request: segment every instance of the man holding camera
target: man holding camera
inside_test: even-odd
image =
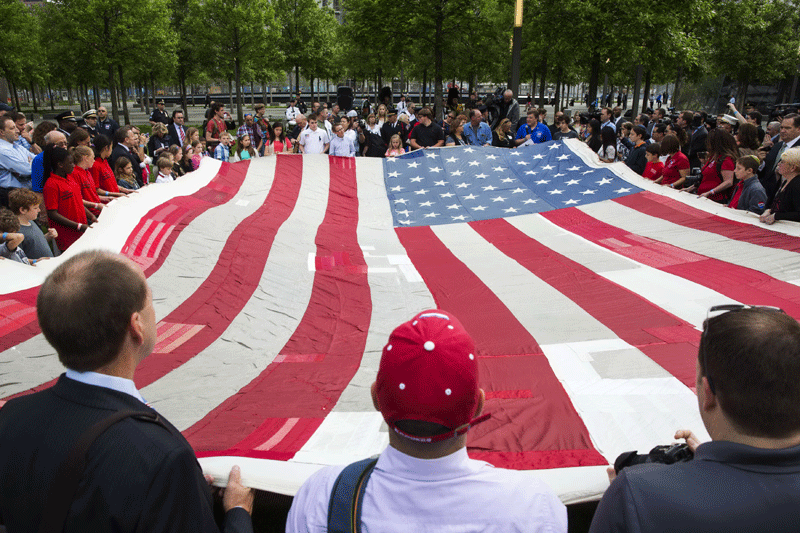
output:
[[[696,385],[700,413],[712,441],[701,445],[691,431],[679,430],[674,438],[684,440],[695,453],[694,460],[673,464],[645,464],[624,468],[617,477],[611,467],[608,476],[613,479],[595,513],[590,532],[634,532],[683,531],[724,532],[736,531],[785,532],[798,531],[800,502],[800,380],[800,324],[779,309],[732,304],[712,307],[705,322],[698,355]]]

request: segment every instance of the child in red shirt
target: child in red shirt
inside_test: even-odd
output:
[[[88,227],[87,221],[96,221],[96,217],[85,208],[83,204],[80,185],[68,177],[74,169],[72,158],[67,150],[55,145],[51,145],[45,150],[44,161],[44,186],[43,190],[44,200],[50,222],[50,227],[55,228],[57,232],[56,243],[62,251],[68,249]]]
[[[646,158],[647,162],[643,176],[648,179],[655,181],[661,177],[664,169],[664,164],[659,159],[661,154],[660,143],[651,143],[646,148]]]
[[[94,144],[95,158],[94,163],[89,170],[94,182],[97,193],[102,201],[107,202],[116,197],[120,197],[135,191],[118,187],[117,180],[109,164],[108,160],[112,152],[112,141],[107,137],[103,135],[96,138]]]
[[[99,198],[95,184],[89,170],[94,165],[94,154],[91,148],[84,146],[79,146],[71,149],[74,164],[74,168],[69,177],[80,185],[83,204],[95,217],[99,216],[103,207]]]

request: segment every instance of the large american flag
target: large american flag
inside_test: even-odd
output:
[[[619,165],[601,165],[581,142],[548,143],[511,150],[471,147],[432,149],[387,159],[281,155],[232,164],[206,160],[199,171],[168,185],[152,185],[133,197],[116,201],[73,249],[103,248],[120,252],[142,265],[152,287],[159,324],[156,351],[137,368],[136,383],[146,400],[182,431],[206,465],[224,456],[265,466],[261,487],[289,493],[317,465],[349,462],[380,452],[389,440],[385,427],[368,394],[383,346],[393,328],[422,309],[438,307],[456,314],[475,340],[490,419],[469,432],[470,455],[504,467],[555,472],[561,497],[598,495],[605,483],[601,468],[622,452],[670,442],[675,429],[688,426],[705,437],[694,394],[696,351],[707,307],[727,301],[775,305],[800,318],[800,231],[791,222],[762,227],[754,217],[653,185]],[[37,327],[34,305],[39,284],[60,258],[34,268],[3,261],[0,303],[0,390],[4,399],[50,386],[63,369]]]

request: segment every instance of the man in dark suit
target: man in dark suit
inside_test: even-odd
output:
[[[699,114],[695,114],[693,117],[690,133],[689,149],[687,154],[692,168],[699,167],[702,165],[698,154],[701,152],[706,152],[706,142],[708,135],[708,131],[703,124],[703,117]]]
[[[161,418],[144,402],[133,381],[136,366],[153,351],[156,341],[156,324],[152,296],[142,269],[126,258],[106,252],[92,251],[75,255],[53,271],[41,287],[37,301],[37,314],[42,331],[67,369],[52,388],[8,401],[0,410],[0,522],[13,532],[36,532],[42,520],[52,520],[63,497],[68,509],[53,527],[57,531],[167,532],[219,531],[213,517],[211,491],[190,445],[173,425]],[[234,466],[224,492],[225,532],[251,533],[252,490],[241,486],[241,472]],[[60,467],[86,431],[120,411],[138,412],[138,418],[127,416],[102,431],[85,454],[86,463],[74,485],[74,498],[66,485],[54,482]]]
[[[759,179],[764,188],[767,193],[767,207],[771,204],[774,197],[780,185],[781,177],[777,170],[777,166],[783,153],[789,148],[800,146],[800,115],[796,114],[790,114],[785,116],[781,123],[780,136],[780,142],[776,142],[768,152],[764,149],[759,150],[758,154],[760,159],[763,161],[763,165],[759,171]]]
[[[113,169],[117,159],[121,156],[124,156],[131,160],[135,176],[140,188],[144,185],[142,173],[141,162],[136,152],[134,151],[137,147],[138,142],[137,137],[131,126],[126,125],[116,131],[115,135],[116,143],[113,148],[109,163]]]
[[[177,107],[172,114],[172,120],[168,127],[168,135],[171,143],[183,147],[186,143],[186,131],[187,129],[184,124],[185,120],[185,115],[183,110]]]
[[[397,111],[394,109],[389,109],[387,113],[387,121],[382,126],[380,131],[382,139],[388,147],[390,144],[391,137],[396,134],[400,135],[402,142],[406,142],[403,136],[404,129],[402,123],[399,122],[397,118]]]

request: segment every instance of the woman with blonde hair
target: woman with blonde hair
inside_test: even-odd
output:
[[[157,160],[162,153],[168,151],[170,144],[167,135],[167,126],[160,122],[153,124],[152,133],[147,145],[149,154],[153,160]]]
[[[770,225],[780,220],[800,221],[800,182],[797,178],[800,173],[800,148],[790,148],[783,153],[776,169],[782,177],[782,181],[776,194],[768,209],[760,216],[760,221]]]
[[[492,146],[508,148],[514,147],[516,144],[514,136],[511,131],[513,127],[509,118],[503,118],[493,132]]]
[[[387,108],[385,104],[379,104],[376,115],[376,121],[379,127],[382,127],[384,123],[388,121]]]

